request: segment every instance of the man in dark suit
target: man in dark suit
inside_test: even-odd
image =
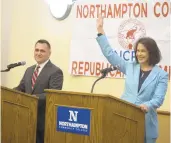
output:
[[[46,40],[40,39],[42,40],[38,40],[35,45],[34,56],[35,60],[37,63],[37,64],[30,67],[26,70],[24,75],[20,83],[15,89],[29,94],[35,95],[39,97],[38,106],[38,115],[37,128],[37,132],[36,143],[44,143],[44,136],[45,116],[45,109],[46,105],[44,89],[56,89],[60,90],[62,89],[63,81],[63,73],[61,69],[50,62],[52,61],[49,60],[51,53],[51,47],[48,41]]]

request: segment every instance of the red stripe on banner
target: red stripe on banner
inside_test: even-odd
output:
[[[72,63],[71,74],[75,75],[79,75],[94,76],[101,76],[100,70],[102,70],[103,69],[111,66],[111,64],[102,62],[89,62],[77,61],[73,61]],[[124,74],[122,73],[118,70],[114,71],[113,71],[109,73],[108,73],[107,77],[111,77],[124,78]]]
[[[103,69],[111,66],[111,64],[102,62],[94,62],[78,61],[72,61],[71,73],[72,75],[76,75],[93,76],[101,76],[100,70],[102,70]],[[107,77],[124,78],[124,74],[118,70],[114,71],[113,71],[109,73],[108,73]],[[171,70],[171,66],[165,65],[159,65],[159,67],[166,71],[169,75],[169,81],[171,76],[171,74],[170,76]]]
[[[98,14],[101,13],[104,18],[122,18],[126,16],[130,17],[137,17],[135,18],[142,17],[148,17],[148,5],[152,3],[150,2],[132,2],[134,3],[129,2],[127,3],[121,3],[115,4],[117,3],[111,4],[81,4],[77,5],[76,10],[76,18],[97,18]],[[165,17],[169,16],[170,12],[170,2],[168,1],[163,1],[159,2],[152,2],[154,3],[152,8],[155,17]]]

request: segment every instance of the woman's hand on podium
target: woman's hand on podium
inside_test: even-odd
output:
[[[148,112],[148,107],[146,105],[142,104],[141,103],[140,107],[143,112]]]

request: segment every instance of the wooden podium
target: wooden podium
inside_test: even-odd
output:
[[[53,90],[45,90],[46,94],[46,112],[45,135],[45,143],[144,143],[145,123],[144,122],[145,118],[145,114],[136,106],[122,100],[109,95],[92,94],[86,93],[72,92]],[[66,132],[62,132],[57,130],[57,120],[58,118],[57,113],[57,109],[59,106],[89,109],[91,111],[90,130],[90,135],[83,135],[72,133]]]
[[[4,143],[36,143],[36,138],[37,118],[37,112],[38,98],[21,92],[4,87],[1,87],[1,120],[2,118],[1,129],[2,135],[1,142]]]

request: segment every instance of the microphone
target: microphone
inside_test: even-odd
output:
[[[118,69],[119,68],[113,66],[111,67],[100,70],[100,73],[105,74],[105,75],[110,72]]]
[[[18,66],[25,65],[27,63],[24,61],[16,63],[15,63],[8,65],[7,64],[7,69],[3,70],[0,71],[1,72],[6,72],[10,71],[10,69]]]
[[[26,64],[26,62],[24,61],[16,63],[15,63],[8,65],[7,66],[8,69],[15,68],[13,67],[21,66],[22,64],[22,66]]]

